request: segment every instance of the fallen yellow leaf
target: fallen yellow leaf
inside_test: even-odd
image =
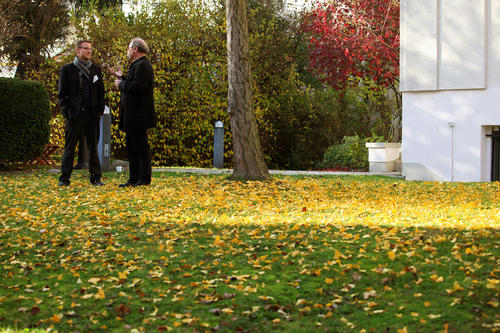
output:
[[[61,320],[63,316],[62,314],[54,314],[50,319],[51,322],[55,323],[59,323]]]
[[[92,284],[96,284],[100,282],[102,280],[99,278],[92,278],[87,281]]]
[[[217,235],[214,241],[214,246],[220,247],[224,247],[225,245],[225,243],[221,240],[220,236]]]

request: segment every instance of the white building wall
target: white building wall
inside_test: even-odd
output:
[[[401,0],[401,88],[403,92],[403,128],[402,151],[403,173],[407,179],[457,181],[489,181],[491,176],[491,140],[486,136],[494,126],[500,126],[500,0]]]
[[[403,94],[403,127],[402,150],[403,173],[407,179],[427,180],[466,181],[489,181],[491,173],[490,143],[485,134],[489,127],[500,124],[500,88],[494,88],[486,90],[419,92],[408,92]]]

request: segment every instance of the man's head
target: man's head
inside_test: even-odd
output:
[[[80,61],[85,61],[83,62],[90,60],[91,54],[92,53],[91,42],[88,40],[79,40],[76,44],[76,54]]]
[[[146,55],[149,51],[149,49],[145,41],[139,38],[133,38],[129,44],[127,52],[127,57],[131,63],[138,59]]]

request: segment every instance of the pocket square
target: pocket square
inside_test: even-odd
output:
[[[96,75],[94,75],[93,79],[93,83],[94,83],[99,80],[98,76]]]

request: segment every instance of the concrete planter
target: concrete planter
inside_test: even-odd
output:
[[[401,143],[376,142],[374,143],[365,143],[368,150],[369,172],[389,172],[400,171],[401,151]]]

